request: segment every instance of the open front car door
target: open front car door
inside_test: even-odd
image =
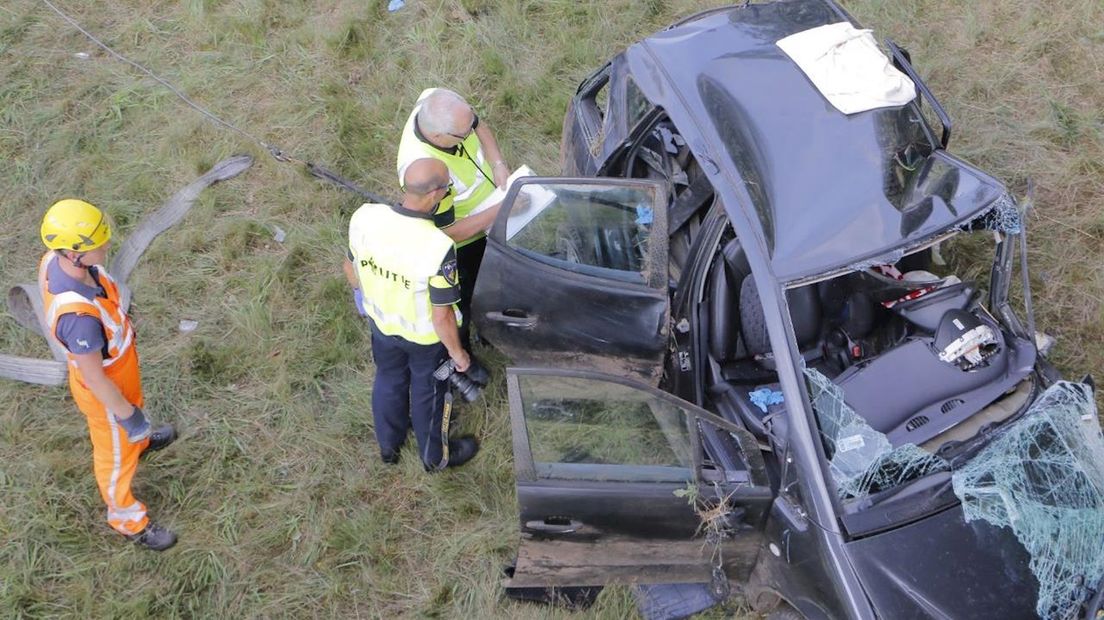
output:
[[[516,566],[506,589],[604,585],[612,583],[709,583],[723,591],[729,580],[746,580],[761,545],[760,527],[772,495],[756,442],[747,431],[674,396],[635,381],[596,372],[508,368],[507,374],[517,485],[521,539]],[[701,439],[706,432],[713,434],[710,442]]]
[[[669,304],[668,300],[666,190],[659,182],[618,179],[573,179],[526,177],[512,185],[489,237],[473,299],[473,315],[480,334],[518,364],[561,365],[640,377],[653,385],[658,384],[668,340]]]

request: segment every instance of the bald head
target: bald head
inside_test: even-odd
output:
[[[439,189],[446,188],[450,180],[448,169],[444,162],[433,158],[424,158],[413,161],[407,168],[404,175],[404,186],[406,194],[411,195],[424,196],[432,193]]]
[[[426,97],[423,101],[417,115],[418,126],[424,134],[438,134],[445,135],[449,134],[462,135],[471,128],[474,118],[474,113],[471,107],[463,97],[451,90],[439,88]]]

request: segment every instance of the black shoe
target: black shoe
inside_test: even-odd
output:
[[[479,444],[476,438],[470,436],[466,436],[455,440],[449,440],[448,444],[449,448],[449,458],[446,467],[451,468],[459,467],[469,461],[476,455],[479,450]]]
[[[177,434],[174,427],[170,424],[165,424],[153,430],[149,437],[149,443],[144,452],[151,452],[161,450],[174,442],[177,438]]]
[[[381,449],[380,453],[382,462],[387,465],[396,465],[399,463],[400,455],[400,449],[389,450]]]
[[[126,536],[130,541],[154,551],[163,551],[173,546],[177,542],[177,537],[175,533],[167,529],[152,522],[149,522],[146,528],[138,534]]]

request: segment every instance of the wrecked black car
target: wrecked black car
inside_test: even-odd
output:
[[[481,334],[517,365],[507,371],[522,540],[507,592],[622,583],[708,583],[719,597],[736,587],[756,609],[789,618],[1099,618],[1104,563],[1104,449],[1090,381],[1066,382],[1038,351],[1027,285],[1023,209],[998,180],[947,152],[952,123],[911,66],[908,53],[887,41],[885,57],[909,94],[904,102],[845,113],[778,41],[825,26],[851,27],[853,19],[829,0],[787,0],[707,11],[632,46],[581,84],[563,125],[563,178],[524,178],[512,186],[491,232],[475,295],[474,320]],[[992,262],[987,282],[942,272],[938,251],[959,236],[987,242]],[[1013,307],[1009,292],[1019,286],[1023,302]]]

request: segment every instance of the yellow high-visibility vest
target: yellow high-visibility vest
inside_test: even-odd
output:
[[[438,272],[454,245],[451,239],[434,226],[431,215],[424,218],[401,214],[388,205],[368,203],[361,206],[352,216],[349,231],[349,246],[363,295],[364,307],[381,333],[399,336],[411,342],[428,345],[441,342],[433,326],[430,293],[431,280],[441,289],[450,285]],[[453,309],[459,326],[462,317],[454,303]]]
[[[413,161],[423,158],[434,158],[444,162],[448,168],[453,188],[452,193],[441,201],[437,213],[444,213],[450,208],[454,209],[454,219],[459,220],[466,216],[495,190],[493,180],[493,166],[486,159],[476,132],[472,131],[459,146],[455,154],[444,151],[418,138],[415,132],[415,118],[425,98],[437,89],[431,88],[421,93],[403,129],[397,156],[397,169],[400,187],[403,183],[406,169]],[[481,233],[471,238],[457,243],[458,248],[482,237],[486,234]]]

